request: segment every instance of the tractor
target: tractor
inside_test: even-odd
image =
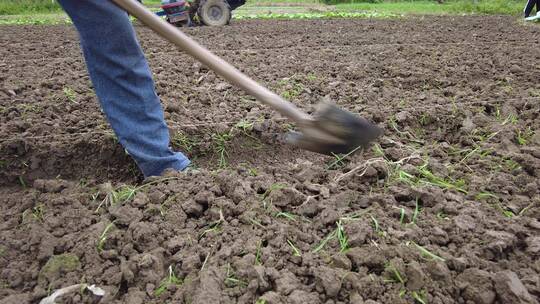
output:
[[[191,26],[197,24],[202,24],[210,26],[221,26],[229,24],[233,10],[245,4],[245,0],[195,0],[191,2],[188,2],[184,0],[163,0],[161,6],[162,11],[156,13],[161,16],[165,16],[168,22],[176,26]]]

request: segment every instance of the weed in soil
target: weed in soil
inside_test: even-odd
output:
[[[344,252],[348,250],[349,248],[348,238],[347,236],[341,220],[340,220],[336,222],[337,227],[336,230],[336,235],[338,239],[340,248],[340,252]]]
[[[174,147],[178,147],[183,151],[188,152],[186,153],[191,153],[195,147],[199,144],[199,142],[193,138],[189,137],[185,134],[182,132],[178,132],[173,135],[171,139],[171,143]]]
[[[77,100],[76,92],[71,88],[69,87],[64,87],[63,90],[64,95],[69,102],[74,103],[78,103]]]
[[[214,148],[214,152],[218,155],[218,167],[221,169],[227,168],[229,155],[227,146],[232,139],[233,139],[234,135],[230,132],[218,133],[212,135]]]
[[[100,235],[98,239],[97,248],[98,252],[102,252],[104,250],[105,244],[108,238],[108,235],[113,228],[115,227],[114,225],[114,221],[108,224]]]
[[[154,292],[154,295],[158,297],[170,287],[168,286],[175,285],[179,286],[183,284],[183,280],[178,278],[175,274],[171,264],[168,268],[168,274],[166,278],[162,280],[158,287]]]
[[[293,256],[300,257],[302,255],[300,251],[294,244],[291,240],[287,240],[288,245],[290,246],[293,252]]]
[[[226,271],[225,286],[229,288],[240,287],[247,287],[248,283],[245,281],[238,278],[237,277],[234,271],[230,265],[231,264],[227,264],[226,267]]]
[[[409,243],[413,245],[421,254],[421,256],[427,259],[431,260],[435,260],[443,262],[446,260],[442,258],[441,257],[434,254],[428,250],[424,247],[414,242],[410,241]]]

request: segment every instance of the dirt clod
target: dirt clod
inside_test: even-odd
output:
[[[517,274],[509,270],[495,273],[493,278],[498,296],[503,303],[512,303],[535,304],[539,302],[533,298],[523,284],[517,275]]]
[[[475,303],[486,304],[490,304],[495,302],[496,294],[493,288],[492,276],[486,271],[475,268],[469,268],[457,277],[458,285],[462,292],[462,295],[464,299],[472,301]]]

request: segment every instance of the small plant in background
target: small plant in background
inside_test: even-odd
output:
[[[181,132],[178,132],[172,137],[171,142],[174,146],[178,146],[180,148],[184,151],[189,153],[193,151],[193,149],[198,143],[198,142],[191,138],[190,138],[185,134]]]
[[[340,252],[342,252],[342,253],[348,250],[349,248],[348,238],[344,229],[344,227],[341,220],[340,220],[336,222],[337,227],[336,230],[336,234],[339,242],[340,248]]]
[[[317,77],[314,73],[309,73],[306,75],[306,79],[310,81],[314,81],[318,78]]]
[[[540,204],[540,199],[536,199],[538,200],[532,202],[527,206],[521,210],[521,211],[517,214],[521,216],[523,215],[534,206],[537,204]]]
[[[519,170],[521,169],[521,165],[519,163],[512,159],[507,157],[499,157],[494,159],[496,160],[490,165],[490,169],[494,171],[507,171],[511,172],[515,170]]]
[[[260,221],[253,218],[250,218],[248,219],[251,224],[260,228],[264,230],[265,229],[267,228],[263,225],[262,225]]]
[[[261,199],[263,203],[263,207],[266,209],[268,205],[267,199],[273,191],[276,191],[282,189],[286,187],[286,185],[278,183],[275,183],[271,185],[269,189],[268,189],[261,195]],[[270,205],[272,203],[271,199],[270,201]]]
[[[344,222],[349,221],[356,221],[361,219],[363,215],[370,215],[374,225],[374,230],[376,230],[380,236],[385,236],[385,232],[380,229],[378,222],[371,214],[369,214],[369,209],[361,212],[356,212],[340,218],[336,223],[336,229],[332,230],[312,251],[314,254],[320,251],[332,240],[337,238],[340,246],[340,251],[343,252],[349,249],[348,237],[346,234],[344,227]]]
[[[493,205],[495,206],[494,207],[500,211],[503,215],[504,216],[508,218],[512,218],[513,217],[517,215],[512,211],[507,208],[508,207],[503,207],[501,204],[497,203]]]
[[[21,176],[19,176],[18,179],[19,183],[23,188],[27,188],[27,185],[23,177]]]
[[[406,278],[401,274],[399,270],[390,263],[388,263],[385,267],[390,276],[386,279],[383,281],[393,283],[399,283],[403,285],[405,284],[406,280]]]
[[[44,216],[44,212],[45,208],[43,204],[39,203],[34,207],[32,209],[32,216],[39,221],[43,221]]]
[[[262,255],[262,248],[261,250],[262,244],[262,240],[259,240],[259,242],[257,244],[255,259],[255,265],[262,265],[262,259],[261,261]]]
[[[481,192],[476,195],[475,194],[475,199],[478,200],[488,200],[493,199],[498,201],[499,199],[500,198],[496,195],[492,193],[488,192]]]
[[[337,237],[337,229],[335,229],[326,236],[319,244],[319,245],[312,250],[313,253],[316,253],[320,251],[326,246],[328,242]]]
[[[410,224],[417,224],[417,220],[419,212],[420,212],[419,200],[420,199],[416,198],[415,203],[415,209],[412,216]]]
[[[436,217],[441,220],[448,220],[450,219],[448,215],[442,211],[438,211],[440,212],[437,212]]]
[[[73,103],[77,103],[76,100],[76,93],[72,88],[68,87],[64,87],[63,90],[63,92],[68,101],[69,101]]]
[[[253,144],[249,146],[256,149],[260,149],[262,146],[260,139],[255,137],[250,134],[249,133],[253,130],[254,122],[245,120],[242,120],[235,124],[235,128],[240,131],[243,135],[249,138],[254,141],[254,144]]]
[[[400,289],[399,294],[398,293],[399,298],[402,298],[400,299],[404,298],[407,293],[407,290],[405,289]]]
[[[488,192],[481,192],[474,196],[477,201],[485,201],[489,203],[498,210],[506,217],[511,218],[517,215],[512,211],[500,204],[500,197],[492,193]]]
[[[416,242],[411,241],[409,242],[407,242],[406,245],[410,245],[411,244],[418,250],[419,250],[422,257],[427,259],[430,260],[435,260],[443,262],[446,260],[441,257],[436,255],[428,250],[424,247],[415,243]]]
[[[517,115],[512,113],[507,115],[507,116],[504,120],[501,111],[500,106],[496,106],[496,110],[495,114],[497,121],[499,121],[503,126],[509,124],[517,124],[518,120],[518,116]]]
[[[208,229],[205,229],[199,236],[199,240],[203,238],[206,235],[213,232],[218,233],[221,231],[221,221],[217,221],[217,222],[211,224]]]
[[[386,159],[384,151],[380,145],[378,144],[374,144],[372,148],[373,153],[378,157],[381,157]]]
[[[107,225],[104,230],[99,237],[97,247],[98,252],[102,252],[104,248],[105,242],[107,241],[109,232],[114,226],[114,221],[113,221]]]
[[[241,287],[245,287],[249,284],[248,283],[244,281],[237,278],[235,273],[233,269],[231,267],[229,263],[227,265],[227,269],[225,281],[225,285],[230,288],[237,287],[237,286]]]
[[[210,224],[207,229],[204,230],[201,234],[198,239],[200,240],[201,239],[206,235],[213,232],[220,232],[222,223],[225,222],[225,219],[223,215],[222,210],[219,210],[219,212],[220,218],[216,221]]]
[[[301,94],[304,89],[304,86],[300,83],[293,79],[287,78],[286,78],[279,81],[278,84],[282,89],[282,94],[281,94],[285,99],[289,100],[293,99],[297,97]]]
[[[440,187],[440,188],[454,190],[467,194],[467,192],[464,187],[466,182],[463,180],[452,180],[443,178],[436,175],[429,170],[427,162],[418,168],[419,173],[423,179],[422,182],[428,184]]]
[[[217,133],[212,135],[214,146],[214,150],[218,156],[219,160],[218,161],[218,167],[222,169],[228,166],[228,160],[229,154],[228,156],[227,146],[228,144],[232,139],[234,137],[232,133],[229,131],[230,132],[221,133]]]
[[[249,168],[248,171],[249,175],[252,176],[257,176],[258,174],[258,172],[256,168]]]
[[[524,130],[520,129],[519,128],[516,132],[516,140],[519,145],[527,145],[534,134],[534,131],[530,128],[532,127],[526,127],[528,128]]]
[[[119,203],[123,203],[128,201],[132,199],[135,195],[139,189],[135,187],[128,185],[117,188],[119,189],[114,189],[111,184],[107,184],[105,189],[106,193],[105,197],[98,206],[95,212],[99,212],[100,208],[103,206],[113,206]]]
[[[288,132],[294,130],[294,128],[295,128],[293,124],[289,123],[285,123],[281,125],[281,129],[286,132]]]
[[[504,162],[503,163],[504,167],[510,171],[516,170],[521,168],[520,164],[512,159],[506,159],[502,161]]]
[[[250,132],[253,128],[254,123],[249,121],[243,120],[239,121],[241,122],[236,123],[235,127],[244,133]]]
[[[518,123],[518,116],[514,114],[509,114],[506,119],[502,122],[502,125],[505,125],[509,123],[514,125]]]
[[[177,278],[173,270],[172,265],[170,265],[168,269],[168,276],[164,279],[161,282],[158,288],[154,291],[154,295],[159,297],[169,286],[174,285],[180,285],[183,283],[182,279]]]
[[[423,113],[420,116],[418,121],[421,126],[426,126],[431,123],[432,123],[433,119],[429,114]]]
[[[403,225],[404,223],[405,216],[406,214],[405,209],[402,207],[400,207],[400,225]]]
[[[294,245],[292,241],[288,240],[287,241],[287,242],[293,251],[293,256],[301,257],[301,253],[299,249]]]
[[[412,290],[411,295],[415,301],[415,303],[422,304],[427,304],[427,301],[426,296],[424,291],[413,291]]]
[[[333,161],[328,165],[327,164],[327,169],[337,169],[345,166],[346,164],[344,161],[344,157],[340,155],[336,154],[332,152],[332,156],[336,159]]]
[[[288,212],[279,212],[277,213],[276,213],[275,217],[282,217],[294,222],[296,222],[296,215],[293,214]]]
[[[346,164],[346,159],[357,151],[363,147],[359,146],[357,147],[351,151],[345,154],[339,154],[331,153],[334,158],[334,161],[330,162],[327,166],[327,170],[343,168]]]
[[[500,131],[495,132],[489,131],[491,130],[480,128],[476,128],[478,129],[474,129],[471,135],[472,139],[476,142],[482,143],[487,141],[491,139],[497,135]]]
[[[371,220],[373,225],[373,229],[376,234],[381,237],[385,237],[386,236],[386,232],[382,229],[381,228],[377,219],[371,214],[369,214]]]
[[[30,209],[25,210],[22,214],[22,221],[24,222],[29,215],[34,219],[38,221],[42,222],[44,218],[45,208],[44,204],[40,203],[38,203],[38,204]]]

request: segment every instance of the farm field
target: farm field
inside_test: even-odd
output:
[[[319,303],[330,304],[353,303],[538,303],[540,296],[540,73],[538,66],[540,28],[506,16],[442,17],[416,17],[395,19],[241,20],[223,28],[197,27],[184,30],[213,51],[311,114],[325,95],[342,107],[380,125],[385,134],[368,149],[352,155],[321,156],[285,145],[281,137],[294,125],[234,88],[142,26],[136,28],[155,77],[157,91],[162,100],[174,147],[189,154],[199,170],[188,174],[174,173],[144,181],[104,120],[80,54],[76,31],[70,26],[1,26],[0,57],[0,303],[37,303],[57,289],[80,283],[94,284],[107,292],[101,299],[87,291],[72,293],[57,303]]]

